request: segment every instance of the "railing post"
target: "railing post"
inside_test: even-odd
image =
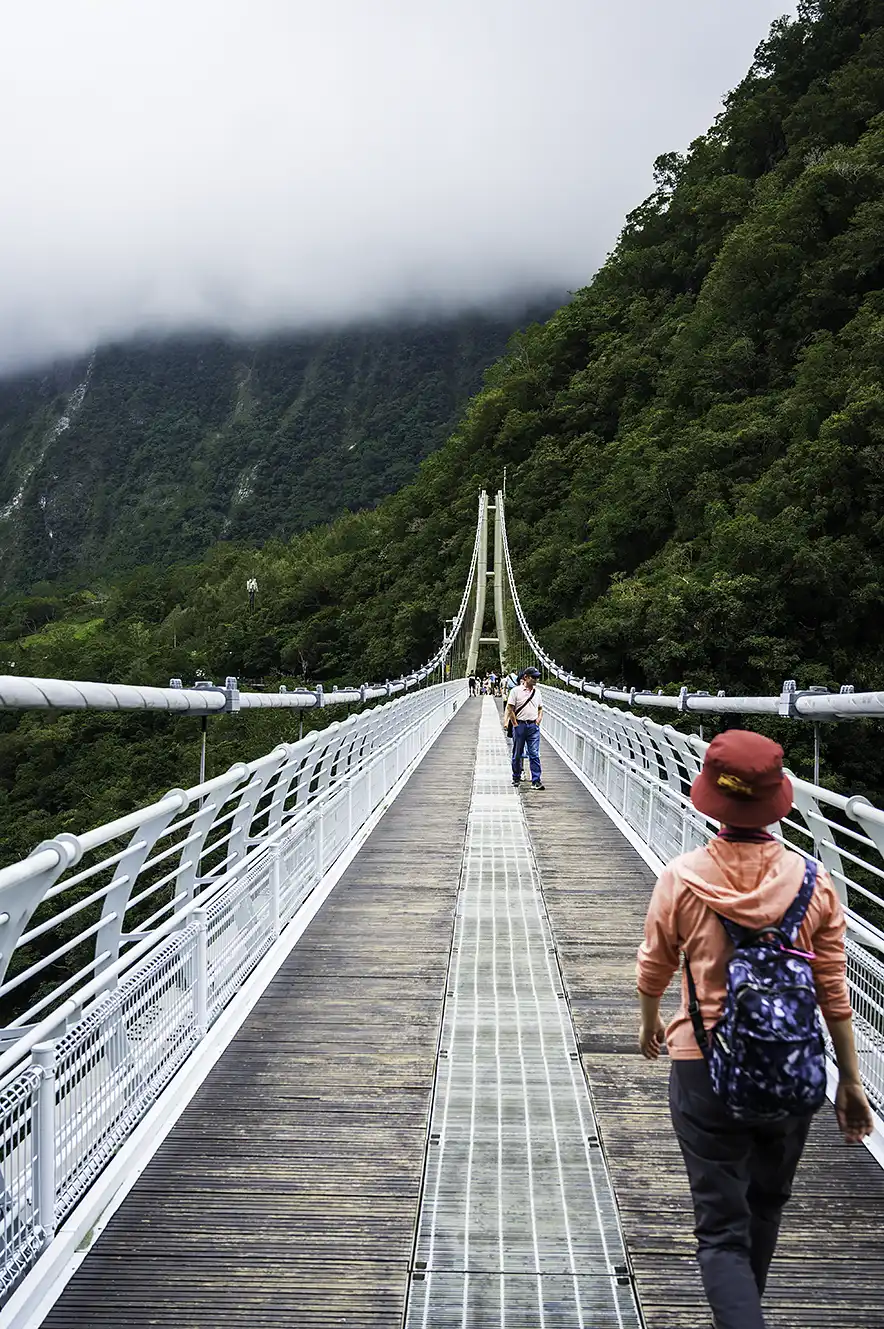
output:
[[[323,809],[321,805],[316,810],[314,822],[315,826],[315,851],[316,853],[315,864],[317,880],[321,880],[323,875]]]
[[[271,848],[270,897],[270,914],[271,934],[275,940],[280,934],[281,869],[283,852],[282,844],[278,842]]]
[[[54,1041],[35,1045],[33,1052],[33,1062],[42,1072],[37,1095],[35,1168],[36,1174],[34,1188],[39,1222],[45,1235],[45,1244],[49,1244],[54,1237],[56,1222],[56,1172],[55,1161],[56,1093],[56,1046]]]
[[[194,910],[193,919],[196,931],[195,963],[196,967],[195,982],[195,1022],[197,1038],[202,1039],[208,1031],[208,914],[206,909],[201,908]]]

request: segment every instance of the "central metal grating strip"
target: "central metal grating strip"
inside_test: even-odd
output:
[[[560,975],[520,798],[544,796],[512,788],[508,750],[494,701],[484,700],[431,1119],[424,1189],[406,1320],[407,1329],[474,1329],[494,1325],[512,1329],[637,1329],[640,1324],[626,1267],[622,1236]]]

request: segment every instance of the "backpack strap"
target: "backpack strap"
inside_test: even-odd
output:
[[[698,1046],[705,1056],[709,1053],[708,1035],[704,1025],[698,999],[697,991],[691,970],[689,959],[685,952],[684,962],[689,994],[689,1001],[687,1009],[689,1014]]]
[[[807,858],[804,875],[801,886],[795,898],[784,915],[780,925],[781,930],[789,936],[790,941],[794,943],[805,916],[817,882],[817,863],[813,858]]]
[[[716,916],[723,926],[730,940],[735,948],[740,946],[748,936],[752,935],[752,930],[744,927],[721,915],[716,913]]]

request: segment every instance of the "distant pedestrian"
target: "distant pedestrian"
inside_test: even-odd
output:
[[[504,726],[513,725],[512,773],[513,783],[517,788],[522,782],[523,753],[527,750],[530,765],[532,789],[544,790],[539,752],[540,746],[540,729],[543,710],[542,697],[535,683],[540,677],[539,671],[532,666],[522,671],[521,682],[509,692],[504,718]]]
[[[517,686],[521,679],[521,671],[517,672],[514,670],[509,673],[504,681],[504,695],[508,698],[512,690]],[[510,742],[513,740],[513,721],[505,719],[507,738]]]
[[[477,696],[477,678],[473,675],[471,675],[468,680],[469,688],[469,696]]]
[[[825,1057],[816,1001],[826,1018],[840,1073],[834,1108],[844,1140],[855,1144],[872,1131],[873,1119],[859,1075],[847,985],[844,912],[829,875],[812,860],[784,847],[764,829],[789,814],[793,787],[783,771],[783,750],[769,739],[750,731],[730,730],[712,740],[690,794],[695,807],[721,823],[721,830],[707,845],[677,857],[664,868],[651,898],[636,969],[641,1008],[640,1049],[646,1058],[657,1059],[665,1039],[671,1061],[668,1101],[692,1190],[701,1276],[717,1329],[765,1329],[761,1303],[784,1209],[813,1118],[826,1095]],[[681,952],[686,956],[679,1011],[664,1032],[659,1012],[660,999],[677,970]]]

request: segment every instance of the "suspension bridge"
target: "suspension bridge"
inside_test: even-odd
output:
[[[0,1329],[175,1326],[179,1329],[357,1326],[361,1329],[607,1329],[695,1329],[708,1318],[693,1260],[687,1186],[668,1119],[665,1072],[638,1056],[633,960],[655,874],[665,860],[704,841],[715,826],[691,806],[687,791],[706,751],[702,735],[658,721],[653,715],[775,714],[816,725],[823,718],[884,715],[884,694],[803,692],[788,682],[774,698],[648,693],[580,679],[548,657],[524,615],[507,538],[504,495],[482,496],[464,596],[437,652],[422,669],[380,685],[251,694],[236,685],[156,688],[42,679],[0,678],[0,706],[152,710],[191,714],[362,703],[360,712],[93,830],[55,836],[0,873]],[[860,1148],[842,1147],[830,1108],[817,1116],[769,1286],[770,1321],[779,1329],[884,1327],[884,1125]],[[884,1115],[884,810],[820,786],[795,778],[795,806],[776,834],[826,866],[846,906],[848,969],[862,1076],[875,1112]],[[466,677],[492,655],[502,673],[536,662],[544,669],[544,794],[514,790],[498,702],[468,696]]]

